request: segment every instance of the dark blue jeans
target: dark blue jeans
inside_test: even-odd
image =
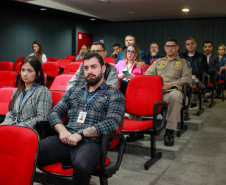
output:
[[[73,168],[73,184],[80,185],[89,185],[92,171],[100,164],[100,158],[101,148],[100,144],[99,144],[95,142],[90,142],[80,141],[78,145],[76,146],[72,146],[65,144],[61,142],[58,136],[50,136],[45,139],[41,140],[40,144],[40,148],[38,158],[38,163],[37,161],[38,166],[43,166],[60,162],[66,162],[71,161]]]

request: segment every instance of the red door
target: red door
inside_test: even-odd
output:
[[[80,50],[82,46],[82,45],[86,45],[91,46],[93,42],[93,34],[86,33],[78,32],[78,55]]]

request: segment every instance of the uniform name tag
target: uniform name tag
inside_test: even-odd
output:
[[[85,117],[86,119],[87,112],[85,112],[81,111],[79,114],[77,122],[82,123],[86,122],[85,121]]]

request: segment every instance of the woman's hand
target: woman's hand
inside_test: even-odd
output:
[[[130,73],[126,73],[125,75],[124,73],[124,78],[131,79],[135,76],[136,75],[134,75]]]

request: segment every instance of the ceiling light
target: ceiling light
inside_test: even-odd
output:
[[[136,13],[131,11],[129,12],[128,13],[128,14],[132,14]]]
[[[104,3],[108,3],[110,1],[108,0],[99,0]]]
[[[46,8],[42,8],[39,10],[43,11],[46,11]]]
[[[181,10],[184,12],[189,12],[189,9],[185,8]]]
[[[90,18],[91,21],[95,21],[97,19],[93,18]]]

